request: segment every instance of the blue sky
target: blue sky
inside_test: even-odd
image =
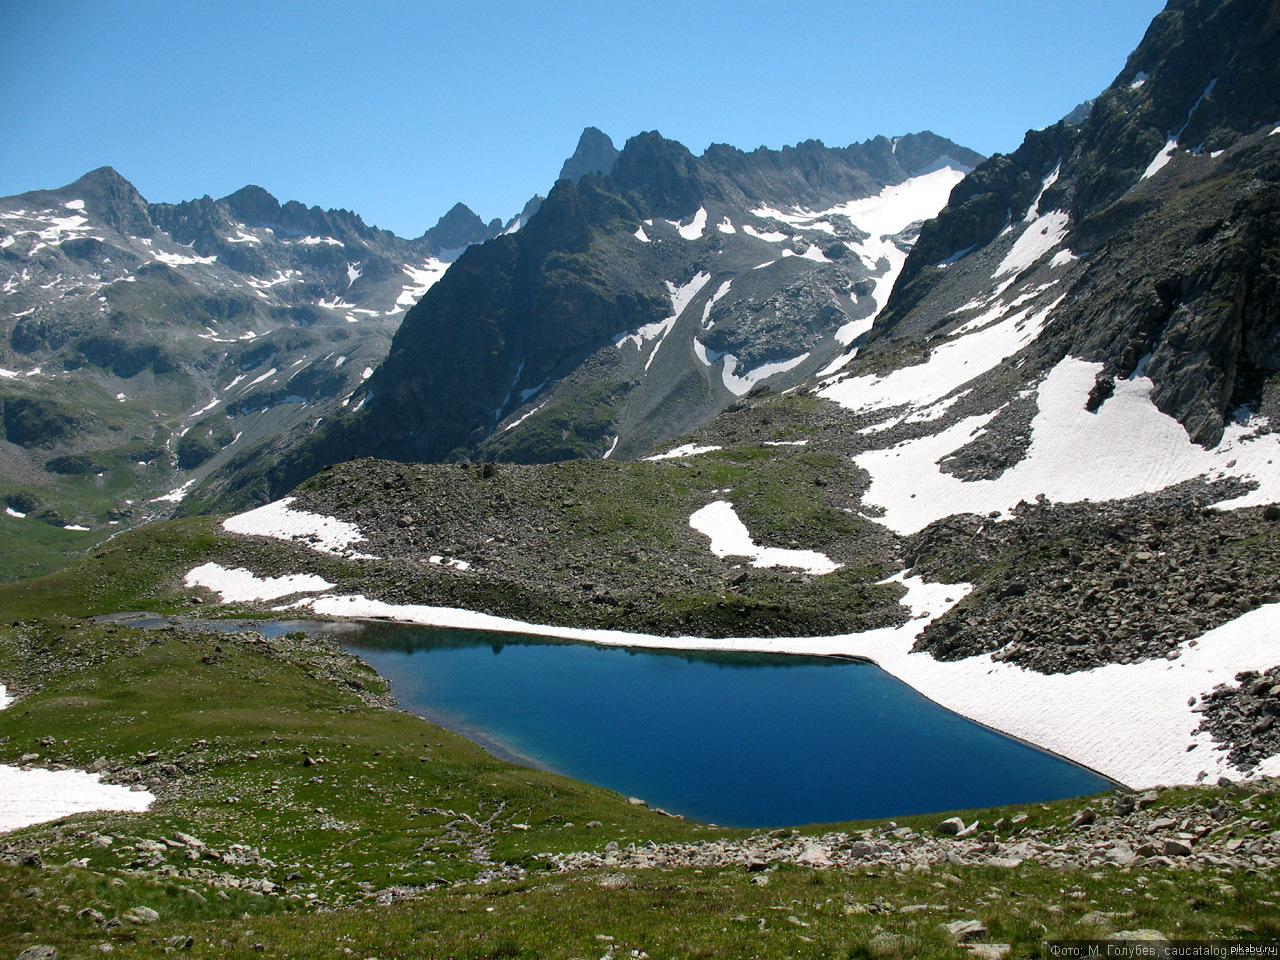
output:
[[[449,3],[207,0],[0,0],[0,196],[61,185],[100,165],[113,165],[152,202],[225,195],[250,182],[282,199],[355,210],[369,223],[415,237],[460,199],[486,218],[513,216],[532,193],[546,193],[585,125],[599,126],[617,142],[654,128],[699,153],[715,141],[749,149],[815,138],[834,145],[928,129],[986,154],[1016,149],[1027,129],[1051,123],[1111,82],[1163,3],[1158,0],[769,0],[651,0],[542,3],[470,0]]]

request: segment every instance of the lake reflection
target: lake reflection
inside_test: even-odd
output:
[[[402,707],[480,742],[499,755],[606,787],[685,817],[723,825],[758,827],[804,824],[1047,800],[1106,790],[1112,784],[1102,776],[950,713],[872,664],[814,657],[602,647],[509,634],[372,624],[340,640],[388,679]]]

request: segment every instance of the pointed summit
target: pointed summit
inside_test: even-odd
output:
[[[444,215],[440,219],[435,226],[425,232],[423,237],[433,249],[439,253],[459,250],[475,243],[481,243],[500,232],[503,226],[498,220],[488,225],[464,203],[459,202]]]
[[[84,200],[86,211],[96,219],[122,232],[141,237],[150,237],[155,229],[148,212],[148,205],[134,185],[109,166],[102,166],[55,192],[62,197]]]
[[[558,179],[568,179],[576,182],[583,176],[589,173],[609,173],[620,152],[614,145],[611,138],[595,127],[590,126],[584,129],[574,153],[562,166]]]
[[[280,222],[281,208],[279,201],[268,191],[258,185],[248,185],[220,200],[235,218],[246,224],[259,225],[273,225]]]

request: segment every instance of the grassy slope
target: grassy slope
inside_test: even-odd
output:
[[[961,951],[935,928],[938,922],[976,916],[1021,956],[1035,955],[1044,936],[1085,936],[1102,932],[1086,914],[1110,911],[1121,928],[1153,927],[1182,936],[1276,934],[1264,905],[1273,892],[1271,877],[1169,869],[1057,871],[1027,863],[1013,872],[962,865],[915,873],[781,867],[761,886],[742,867],[550,874],[536,854],[601,849],[612,840],[623,844],[746,836],[660,815],[601,789],[497,761],[461,737],[376,704],[382,682],[361,663],[321,641],[294,635],[267,642],[255,633],[147,632],[79,619],[91,613],[143,607],[175,613],[185,600],[169,579],[219,546],[211,521],[197,518],[122,536],[73,570],[0,589],[0,676],[21,699],[0,715],[0,763],[28,753],[81,768],[103,755],[115,780],[152,782],[161,799],[146,814],[88,814],[9,835],[10,851],[40,850],[44,868],[0,862],[0,945],[15,953],[34,943],[55,944],[64,955],[84,955],[91,945],[109,942],[121,956],[150,956],[192,937],[193,951],[209,955],[540,957],[616,955],[760,957],[865,956],[883,931],[916,937],[920,956],[961,956]],[[92,908],[109,920],[140,904],[160,913],[158,924],[105,927],[80,911]],[[1028,807],[1032,826],[1063,825],[1080,801]],[[196,860],[176,843],[157,853],[139,840],[170,841],[181,830],[208,845]],[[421,897],[389,906],[375,905],[393,887],[415,888]],[[1227,791],[1205,788],[1187,793],[1211,805]],[[906,818],[900,823],[928,830],[940,816]],[[900,912],[898,908],[922,902],[938,909]],[[970,813],[988,823],[1001,811]]]

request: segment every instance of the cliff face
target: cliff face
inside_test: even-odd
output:
[[[1007,296],[1049,282],[1068,293],[1057,318],[1033,352],[1033,366],[1044,369],[1067,354],[1106,363],[1099,383],[1142,369],[1155,383],[1152,396],[1161,410],[1179,419],[1198,443],[1213,446],[1238,406],[1263,403],[1263,385],[1278,371],[1276,213],[1280,203],[1280,139],[1270,136],[1280,115],[1280,3],[1173,2],[1158,16],[1114,83],[1099,96],[1087,118],[1030,133],[1018,151],[986,161],[957,186],[939,217],[925,226],[870,340],[883,344],[915,338],[949,311],[999,290]]]

